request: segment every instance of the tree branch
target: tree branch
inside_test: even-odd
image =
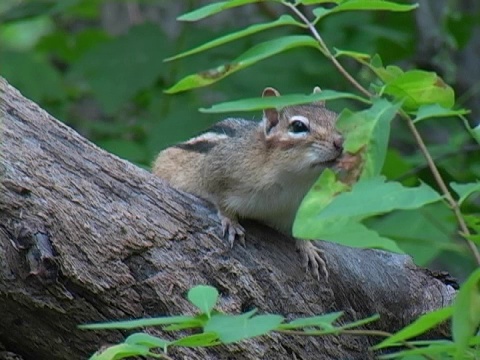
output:
[[[321,242],[328,264],[329,280],[319,282],[303,272],[293,241],[263,226],[246,222],[247,246],[230,249],[220,237],[220,225],[215,213],[205,201],[173,189],[149,173],[98,148],[24,97],[0,78],[0,113],[2,132],[0,147],[0,304],[0,343],[5,345],[5,351],[13,352],[28,360],[84,359],[103,345],[120,341],[126,333],[118,331],[84,331],[77,329],[78,324],[114,320],[193,313],[194,309],[185,299],[186,291],[194,285],[207,284],[217,287],[221,294],[219,310],[232,313],[258,308],[260,313],[279,313],[290,319],[341,310],[345,312],[344,321],[353,321],[378,313],[382,318],[372,326],[377,330],[395,332],[425,312],[450,304],[455,294],[454,289],[412,263],[409,257],[379,251],[348,248]],[[244,359],[312,358],[319,359],[374,359],[374,354],[369,349],[376,337],[363,337],[353,345],[348,337],[295,337],[276,334],[235,344],[205,349],[175,348],[168,355],[173,358],[214,359],[240,356]],[[176,334],[155,329],[148,331],[171,340]],[[442,336],[449,332],[444,326],[432,335]]]

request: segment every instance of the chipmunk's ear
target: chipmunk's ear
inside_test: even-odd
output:
[[[267,136],[271,129],[277,125],[279,121],[279,117],[278,110],[275,108],[269,108],[264,110],[263,123],[265,136],[266,134]],[[274,96],[276,97],[280,96],[280,93],[275,89],[270,87],[266,87],[262,93],[262,97],[270,97]]]
[[[316,86],[313,90],[313,94],[318,93],[320,93],[322,91],[320,87]],[[325,106],[325,101],[317,101],[315,102],[312,103],[319,106]]]

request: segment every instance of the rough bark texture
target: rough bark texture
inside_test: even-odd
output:
[[[76,325],[89,322],[190,313],[194,310],[185,299],[187,290],[197,284],[211,284],[221,291],[220,310],[237,313],[257,307],[260,313],[278,313],[290,318],[342,310],[346,313],[344,320],[350,322],[379,312],[381,319],[373,328],[394,332],[425,312],[449,304],[456,291],[426,270],[416,267],[408,257],[377,251],[352,249],[321,242],[328,262],[329,280],[319,282],[303,272],[292,241],[261,225],[247,223],[247,247],[236,246],[230,250],[219,236],[220,224],[214,212],[204,201],[171,188],[148,172],[101,150],[52,117],[0,79],[0,116],[1,122],[0,181],[0,357],[31,359],[83,359],[104,344],[117,342],[126,334],[119,331],[80,331]],[[378,339],[348,336],[330,336],[319,338],[291,337],[275,334],[233,345],[204,349],[173,349],[170,356],[176,359],[368,359],[375,357],[367,348]]]

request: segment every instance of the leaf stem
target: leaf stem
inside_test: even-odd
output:
[[[370,97],[373,95],[367,90],[350,75],[346,70],[338,61],[335,57],[328,49],[328,48],[312,22],[310,22],[304,14],[293,4],[287,1],[282,3],[290,8],[308,27],[313,36],[318,42],[321,48],[322,53],[330,60],[341,74],[356,88],[364,95]]]
[[[441,175],[422,138],[415,126],[410,116],[401,109],[398,113],[402,119],[404,119],[428,164],[433,176],[445,199],[454,213],[461,231],[460,233],[465,239],[478,265],[480,265],[480,252],[474,243],[466,237],[470,232],[461,213],[458,202],[454,199]],[[296,5],[287,1],[281,2],[293,11],[307,26],[313,36],[320,45],[322,53],[329,59],[343,76],[358,90],[364,95],[370,97],[375,96],[352,77],[343,66],[338,61],[328,48],[312,22],[296,7]]]

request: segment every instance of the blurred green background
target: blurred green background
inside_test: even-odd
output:
[[[266,1],[230,10],[198,23],[183,23],[176,21],[177,16],[210,2],[194,0],[139,0],[135,1],[77,0],[46,1],[2,0],[0,4],[0,74],[27,97],[104,149],[147,169],[158,152],[173,143],[187,139],[214,122],[222,120],[222,115],[209,115],[198,112],[198,108],[230,100],[259,96],[265,86],[274,86],[282,93],[310,93],[316,84],[325,89],[355,91],[321,54],[314,49],[295,49],[266,60],[211,86],[175,95],[167,95],[163,91],[188,74],[211,69],[228,62],[258,42],[282,35],[302,33],[298,28],[276,28],[197,55],[173,62],[163,62],[166,58],[219,36],[251,24],[272,21],[286,10]],[[325,19],[317,26],[329,47],[381,55],[385,64],[396,64],[406,69],[414,67],[436,71],[455,88],[459,106],[472,109],[469,119],[473,126],[478,125],[480,114],[480,67],[478,51],[480,47],[480,5],[477,1],[459,0],[453,1],[420,0],[418,11],[403,13],[373,12],[342,13]],[[403,212],[377,220],[376,226],[393,238],[401,238],[419,247],[416,235],[420,232],[445,245],[433,250],[428,243],[418,254],[417,262],[427,264],[436,259],[448,259],[448,269],[460,275],[472,264],[465,255],[456,251],[450,241],[455,231],[452,214],[433,204],[424,211],[425,217],[421,219],[413,213]],[[446,181],[471,182],[480,178],[480,148],[471,139],[459,120],[445,119],[421,123],[419,127]],[[384,170],[386,176],[410,185],[423,181],[435,187],[435,183],[409,132],[399,120],[393,126],[390,149]],[[342,59],[345,65],[361,82],[368,83],[372,80],[370,73],[351,61]],[[337,100],[328,106],[337,111],[347,107],[355,110],[356,104]],[[478,214],[478,204],[470,202],[464,212]],[[228,115],[260,119],[261,113],[233,114]],[[404,228],[395,225],[410,224],[407,234]]]

